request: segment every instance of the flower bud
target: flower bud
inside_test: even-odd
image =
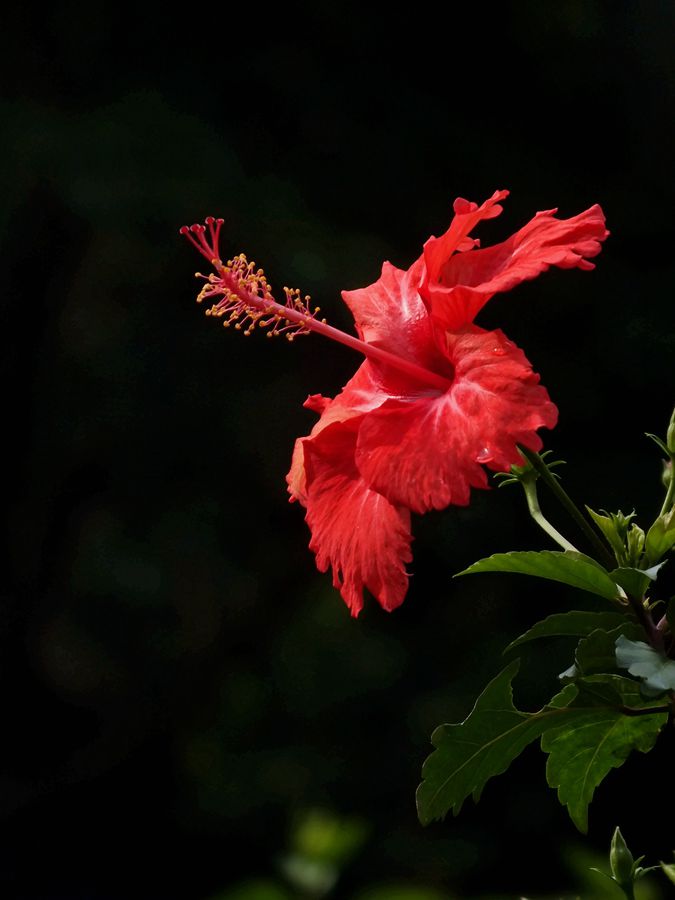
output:
[[[669,426],[667,432],[666,445],[671,457],[675,456],[675,410],[674,410],[670,420]]]
[[[626,535],[626,542],[627,564],[630,566],[638,566],[644,549],[646,536],[644,530],[635,523],[632,523]]]
[[[613,878],[620,886],[632,884],[634,872],[634,859],[617,825],[612,838],[610,852],[610,865]]]
[[[672,478],[672,460],[663,461],[663,466],[661,475],[661,479],[663,486],[667,489],[670,485]]]

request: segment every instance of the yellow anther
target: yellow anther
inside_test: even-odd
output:
[[[208,297],[211,307],[206,311],[206,315],[223,318],[224,328],[234,324],[235,328],[248,336],[258,327],[264,329],[268,337],[283,335],[292,342],[295,335],[309,333],[312,322],[320,308],[309,307],[310,296],[301,294],[298,288],[284,287],[284,303],[278,304],[264,274],[264,270],[242,253],[228,259],[225,267],[220,259],[213,259],[215,271],[207,276],[195,273],[206,282],[196,299],[200,302]]]

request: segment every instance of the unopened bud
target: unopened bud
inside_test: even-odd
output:
[[[671,457],[675,456],[675,411],[674,409],[667,432],[666,445]]]
[[[667,489],[669,488],[672,478],[672,460],[663,460],[663,467],[661,475],[661,479],[664,487]]]
[[[627,562],[629,566],[638,566],[640,560],[644,549],[646,537],[645,532],[638,524],[632,523],[626,537],[626,542]]]
[[[616,882],[620,885],[631,885],[634,879],[634,859],[620,831],[618,826],[614,832],[612,839],[610,853],[610,864],[612,875]]]

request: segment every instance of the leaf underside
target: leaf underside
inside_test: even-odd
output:
[[[675,691],[675,661],[667,657],[639,639],[642,635],[628,634],[617,635],[615,646],[616,659],[619,667],[627,669],[629,673],[641,679],[643,695],[654,696],[661,694],[667,691],[671,692]]]

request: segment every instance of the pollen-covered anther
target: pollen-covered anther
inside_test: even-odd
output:
[[[262,269],[257,267],[253,261],[248,261],[244,254],[239,254],[225,264],[217,264],[218,274],[198,275],[206,281],[197,298],[201,303],[206,297],[216,302],[206,311],[209,316],[225,317],[223,323],[227,328],[231,324],[249,336],[257,326],[265,330],[268,336],[286,335],[310,333],[307,321],[317,314],[309,309],[299,290],[284,288],[285,302],[283,306],[275,301],[269,284]],[[291,317],[286,315],[287,310],[292,313]]]
[[[311,309],[309,295],[303,296],[298,289],[284,288],[284,303],[276,302],[263,269],[258,267],[243,254],[237,255],[223,263],[219,251],[219,233],[224,220],[207,217],[204,225],[185,226],[179,230],[212,265],[215,271],[207,275],[196,273],[197,277],[205,282],[197,297],[199,304],[208,298],[212,304],[205,314],[223,319],[225,328],[233,324],[247,336],[257,327],[266,330],[267,336],[285,335],[289,340],[296,334],[305,334],[311,331],[311,321],[316,319],[319,308]]]

